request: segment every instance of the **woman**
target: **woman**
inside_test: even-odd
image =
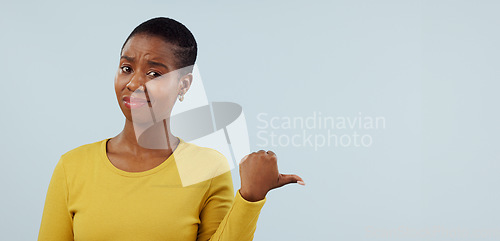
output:
[[[123,131],[114,137],[78,147],[62,155],[54,171],[48,190],[38,240],[107,240],[148,240],[252,240],[260,211],[266,200],[265,195],[272,189],[291,183],[305,184],[298,175],[286,175],[278,173],[276,156],[273,152],[260,150],[244,157],[240,163],[241,187],[234,198],[231,174],[226,158],[218,151],[186,142],[170,133],[170,114],[177,97],[182,101],[192,82],[192,67],[196,59],[197,49],[196,41],[190,31],[183,24],[168,18],[154,18],[143,23],[134,29],[123,45],[120,58],[120,64],[115,80],[115,89],[118,102],[126,120]]]

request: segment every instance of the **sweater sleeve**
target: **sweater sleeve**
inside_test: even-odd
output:
[[[200,214],[200,218],[201,222],[199,228],[197,241],[249,241],[253,240],[254,234],[257,224],[258,217],[266,199],[254,202],[246,201],[240,194],[239,189],[233,199],[234,191],[232,181],[231,172],[229,171],[213,179],[208,192],[208,197]]]
[[[73,240],[72,219],[71,215],[68,209],[68,190],[66,176],[61,156],[61,158],[55,168],[49,184],[44,207],[38,238],[39,241],[68,241]]]

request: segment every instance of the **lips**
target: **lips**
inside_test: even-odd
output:
[[[139,108],[149,103],[146,99],[129,96],[125,96],[123,99],[124,103],[126,107],[132,109]]]

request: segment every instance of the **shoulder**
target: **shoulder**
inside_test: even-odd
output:
[[[66,168],[77,168],[88,160],[100,158],[101,150],[107,139],[85,144],[72,149],[61,155],[60,161],[62,165]]]
[[[185,147],[184,147],[182,155],[187,155],[192,157],[196,157],[204,160],[209,161],[220,164],[224,164],[227,163],[227,159],[222,153],[215,149],[207,147],[196,145],[198,144],[184,142]]]
[[[182,180],[183,186],[189,185],[208,180],[230,171],[231,166],[227,158],[220,152],[212,148],[200,146],[196,144],[184,142],[184,146],[179,155],[175,157],[178,170]]]

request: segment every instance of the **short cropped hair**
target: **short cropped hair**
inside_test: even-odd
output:
[[[164,17],[158,17],[146,21],[137,26],[130,34],[125,41],[121,49],[121,52],[129,39],[138,34],[147,34],[145,35],[160,37],[166,42],[175,45],[174,54],[176,58],[177,67],[178,69],[190,66],[189,72],[192,72],[192,67],[195,63],[197,55],[197,44],[193,35],[187,27],[175,20]]]

